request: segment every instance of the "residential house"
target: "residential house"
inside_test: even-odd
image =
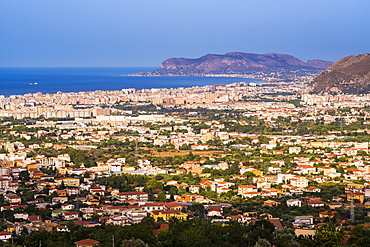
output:
[[[334,209],[339,208],[343,206],[342,203],[336,202],[332,202],[334,203],[329,203],[328,205],[330,209]],[[366,208],[366,204],[365,202],[365,206]]]
[[[364,191],[364,187],[366,187],[362,184],[361,184],[349,183],[351,184],[347,184],[345,188],[345,193],[358,193],[356,192],[363,193]]]
[[[67,177],[63,177],[61,178],[56,178],[54,181],[56,182],[58,186],[62,184],[62,183],[66,186],[79,186],[80,184],[80,179],[78,178]]]
[[[33,215],[31,216],[32,215],[28,216],[28,220],[31,221],[32,225],[33,224],[41,223],[43,219],[42,218],[40,215]]]
[[[78,212],[64,212],[62,213],[63,219],[68,220],[74,220],[79,218]]]
[[[339,213],[336,211],[321,211],[323,212],[319,212],[319,217],[322,218],[332,218],[336,215],[335,214]]]
[[[268,200],[264,202],[262,206],[266,206],[270,207],[274,206],[278,206],[282,203],[276,201],[270,200]]]
[[[75,195],[79,194],[80,190],[80,187],[78,186],[69,186],[65,189],[69,197],[71,195]]]
[[[316,167],[309,165],[298,165],[296,169],[294,171],[297,173],[307,175],[316,173]]]
[[[297,207],[301,207],[302,205],[302,201],[298,199],[289,199],[288,201],[287,199],[287,203],[286,201],[288,207],[297,206]]]
[[[66,197],[67,195],[67,194],[66,190],[56,190],[56,192],[59,198],[60,197]]]
[[[58,226],[54,229],[56,229],[56,231],[63,232],[70,232],[70,229],[66,226]]]
[[[14,194],[10,193],[8,195],[7,193],[4,197],[4,199],[10,203],[11,204],[20,204],[22,200],[22,198]]]
[[[365,195],[366,194],[362,193],[356,192],[358,193],[348,193],[346,194],[347,198],[347,201],[350,202],[352,200],[358,200],[362,203],[364,202],[365,198],[364,199]]]
[[[312,216],[298,216],[294,217],[294,220],[293,225],[295,228],[305,226],[312,226],[314,222],[314,217]]]
[[[141,210],[143,210],[147,212],[150,212],[156,210],[164,210],[165,207],[163,203],[147,203],[142,206],[141,205]]]
[[[241,195],[242,195],[248,192],[257,192],[257,187],[253,185],[239,185],[238,188],[238,194]]]
[[[289,153],[290,154],[299,154],[301,151],[301,147],[293,146],[294,147],[289,147],[288,151]]]
[[[9,185],[10,181],[10,179],[6,178],[0,178],[0,189],[5,191],[8,190]]]
[[[119,200],[123,201],[131,199],[133,199],[141,201],[148,201],[148,193],[139,191],[135,191],[137,192],[122,192],[117,194]]]
[[[147,212],[142,210],[131,210],[127,212],[126,215],[130,224],[133,224],[141,222],[141,220],[147,216]]]
[[[260,196],[261,194],[261,192],[247,192],[242,195],[244,197],[251,198],[256,196]]]
[[[160,210],[157,210],[150,212],[150,216],[156,221],[158,221],[159,218],[161,218],[165,221],[169,221],[172,217],[182,220],[186,220],[188,216],[187,214],[180,212],[182,211],[176,210],[166,210],[168,211]]]
[[[176,202],[168,202],[170,203],[165,203],[163,204],[165,208],[165,209],[170,210],[179,210],[181,211],[182,209],[188,207],[183,204]]]
[[[0,240],[5,241],[9,240],[12,236],[12,234],[8,232],[2,231],[0,231]]]
[[[100,242],[92,239],[86,239],[82,240],[75,242],[76,247],[93,247],[98,246]]]
[[[64,203],[68,201],[68,197],[64,196],[65,197],[61,197],[57,196],[59,197],[53,197],[52,200],[52,204],[54,205],[58,203]]]
[[[326,203],[320,200],[314,200],[307,202],[308,205],[312,207],[322,207],[326,205]]]
[[[308,187],[304,189],[303,190],[303,191],[308,192],[314,193],[317,192],[321,192],[321,189],[317,187],[311,186],[309,187]]]
[[[208,208],[207,213],[207,217],[215,217],[215,216],[219,217],[223,216],[223,210],[222,206],[216,206],[218,205],[213,206],[211,205],[206,208]]]
[[[74,205],[72,204],[67,204],[69,203],[65,204],[62,204],[61,207],[62,210],[69,210],[74,209]]]
[[[294,177],[290,179],[290,184],[297,187],[304,188],[308,186],[308,181],[305,177],[299,176],[294,176]]]
[[[28,213],[17,213],[13,214],[13,215],[15,219],[19,219],[28,220],[28,216],[29,217]]]
[[[117,216],[112,216],[110,220],[110,223],[114,225],[116,225],[123,226],[131,224],[129,222],[129,221],[128,217],[127,217],[123,215],[115,215]]]

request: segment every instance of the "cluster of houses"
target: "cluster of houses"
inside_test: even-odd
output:
[[[74,121],[50,122],[37,122],[29,127],[43,127],[43,130],[31,131],[23,131],[11,130],[7,132],[10,136],[27,140],[34,138],[49,138],[47,143],[24,145],[21,141],[0,143],[0,193],[4,198],[0,210],[4,212],[13,212],[7,227],[0,235],[0,239],[6,239],[9,233],[21,234],[22,230],[35,231],[47,230],[70,231],[61,221],[70,221],[86,227],[94,227],[103,224],[111,224],[123,226],[137,223],[149,215],[157,221],[168,221],[172,216],[182,220],[193,216],[188,207],[195,202],[206,205],[202,216],[211,217],[215,220],[236,220],[242,222],[253,222],[259,215],[239,212],[235,215],[224,215],[224,208],[233,206],[218,204],[216,198],[207,198],[203,192],[211,191],[218,196],[238,197],[248,200],[258,197],[265,201],[261,206],[277,207],[282,203],[277,199],[281,196],[291,196],[285,203],[290,207],[301,207],[305,205],[316,207],[328,206],[330,210],[320,212],[318,218],[334,217],[337,208],[365,207],[369,208],[370,156],[367,156],[369,143],[349,142],[340,142],[334,132],[322,137],[312,135],[302,136],[278,135],[269,135],[265,144],[259,139],[259,135],[224,131],[227,126],[219,121],[203,121],[203,129],[197,130],[182,120],[171,118],[177,125],[171,126],[159,125],[157,129],[138,124],[129,124],[118,117],[112,116],[108,118],[101,117],[94,120],[78,119]],[[199,160],[184,161],[180,166],[155,166],[149,159],[138,159],[136,164],[127,164],[125,158],[112,157],[106,162],[97,160],[95,166],[75,165],[69,154],[60,152],[54,158],[43,155],[29,156],[30,151],[35,152],[40,148],[62,150],[68,147],[81,150],[94,149],[103,141],[111,140],[130,141],[150,143],[157,147],[171,144],[177,149],[187,144],[195,152],[228,147],[243,153],[249,158],[236,165],[238,172],[226,178],[219,176],[212,176],[211,170],[229,170],[231,166],[235,166],[232,156],[224,150],[214,154],[206,155]],[[181,188],[182,192],[173,196],[173,202],[149,201],[149,194],[138,188],[134,191],[120,191],[116,188],[96,184],[96,177],[119,175],[121,174],[143,175],[148,176],[165,175],[166,180],[157,180],[165,185]],[[282,112],[283,116],[288,116],[296,108],[286,105],[282,110],[272,103],[271,107],[245,113],[244,117],[256,117],[263,120],[270,126],[276,126],[277,112]],[[321,193],[320,184],[329,182],[347,183],[344,195],[333,195],[332,201],[325,201],[314,193]],[[201,177],[200,182],[190,184],[172,179],[172,175],[186,174],[186,172]],[[301,218],[294,219],[294,226],[313,226],[314,216],[296,216]],[[27,212],[30,204],[39,210],[50,210],[52,214],[47,217]],[[314,120],[318,117],[306,116],[292,117],[293,122]],[[161,116],[141,117],[145,120],[137,122],[156,122]],[[215,139],[219,140],[223,146],[217,147],[206,143]],[[276,227],[280,227],[273,215],[267,215]],[[255,123],[234,120],[241,126]],[[234,142],[244,138],[251,139],[243,144]],[[32,192],[33,199],[26,195],[27,190]],[[327,115],[326,121],[335,121]],[[351,123],[352,119],[347,119],[344,124]],[[168,201],[172,197],[167,193],[166,197]],[[308,192],[313,196],[301,196]],[[260,164],[265,168],[255,169]],[[163,116],[162,123],[168,121]],[[232,157],[220,161],[223,157]],[[121,136],[120,131],[127,132]],[[61,140],[67,144],[57,143]]]

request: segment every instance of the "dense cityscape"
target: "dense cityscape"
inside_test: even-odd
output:
[[[310,78],[302,77],[287,82],[239,83],[185,88],[124,89],[117,91],[100,91],[47,94],[35,93],[0,98],[0,174],[1,246],[274,246],[366,246],[370,219],[370,166],[369,162],[370,120],[369,95],[316,95],[303,92]]]
[[[0,247],[365,247],[370,245],[370,90],[369,15],[370,1],[312,1],[182,0],[136,1],[62,0],[0,1]]]

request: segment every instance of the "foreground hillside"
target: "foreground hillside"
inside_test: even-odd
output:
[[[322,73],[312,81],[308,88],[309,93],[365,93],[369,92],[370,88],[370,53],[366,53],[368,54],[363,54],[345,57],[341,59]]]

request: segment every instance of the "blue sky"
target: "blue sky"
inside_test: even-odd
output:
[[[273,52],[291,54],[302,60],[319,59],[335,61],[344,56],[370,52],[369,48],[370,40],[370,1],[366,0],[194,0],[54,0],[0,0],[0,67],[75,66],[159,66],[162,61],[171,57],[182,57],[195,58],[209,53],[220,54],[235,51],[257,53],[266,53]]]

